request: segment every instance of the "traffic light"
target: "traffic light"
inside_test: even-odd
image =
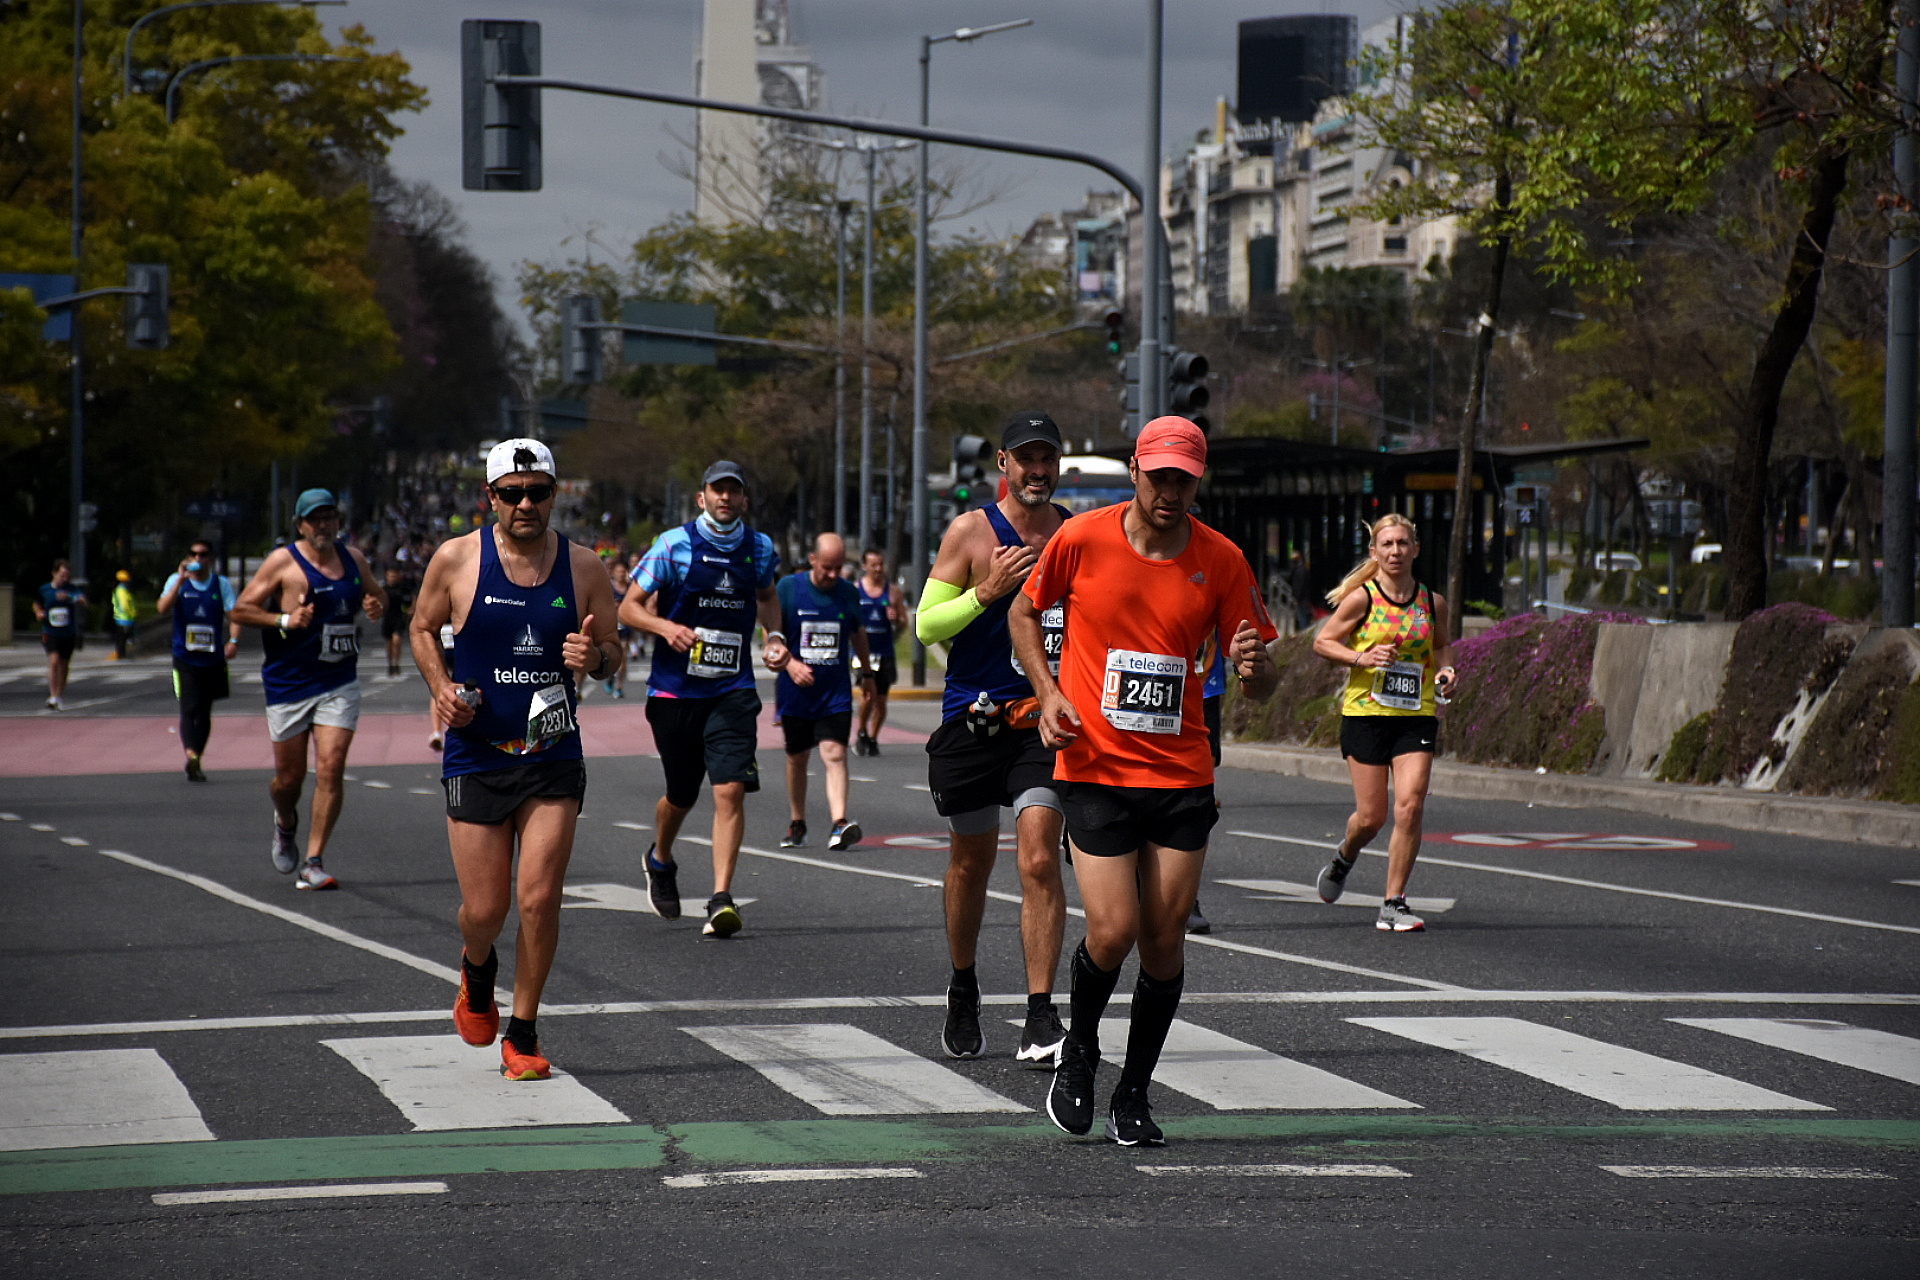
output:
[[[136,349],[155,350],[167,349],[170,339],[169,267],[165,264],[128,264],[128,287],[136,292],[127,295],[126,340],[128,346]]]
[[[1118,309],[1109,309],[1104,316],[1107,330],[1107,349],[1110,355],[1120,355],[1124,349],[1125,313]]]
[[[530,21],[464,20],[461,31],[463,188],[478,191],[530,191],[542,188],[542,143],[540,94],[538,89],[493,84],[494,75],[540,75],[540,25]]]
[[[1170,413],[1189,418],[1205,432],[1210,431],[1210,422],[1204,412],[1210,401],[1210,395],[1204,381],[1209,371],[1209,362],[1205,356],[1197,353],[1181,351],[1173,353],[1168,370],[1168,409]]]
[[[563,299],[561,307],[561,376],[563,381],[572,384],[593,384],[601,379],[601,330],[585,327],[601,322],[600,298],[591,294],[574,294]]]
[[[994,461],[997,452],[987,439],[973,435],[958,435],[952,441],[954,483],[952,498],[963,506],[973,499],[983,487],[987,465]]]
[[[1119,402],[1123,410],[1121,429],[1123,435],[1130,440],[1137,436],[1142,424],[1139,370],[1139,357],[1137,352],[1125,356],[1118,366],[1125,383],[1119,397]]]

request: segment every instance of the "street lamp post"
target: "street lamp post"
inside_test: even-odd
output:
[[[929,462],[928,421],[928,222],[929,145],[923,140],[918,145],[918,169],[916,182],[913,421],[911,471],[914,490],[911,502],[913,567],[908,579],[914,602],[918,603],[928,570],[929,518],[927,479]],[[920,57],[920,125],[930,124],[930,55],[933,44],[949,42],[968,43],[982,36],[1032,25],[1033,19],[1019,19],[976,28],[961,28],[940,36],[923,36]],[[913,685],[924,686],[926,679],[926,650],[916,633],[913,645]]]
[[[306,7],[345,6],[350,0],[188,0],[188,2],[169,5],[152,11],[135,20],[128,31],[123,58],[123,89],[126,96],[133,94],[133,41],[139,30],[150,21],[175,12],[191,9],[240,5],[273,5]]]
[[[232,55],[195,62],[183,68],[170,79],[165,94],[165,112],[168,123],[172,124],[177,118],[177,97],[180,86],[188,76],[222,65],[250,62],[324,62],[339,63],[360,61],[356,59],[332,55],[285,54],[254,54],[250,55]]]

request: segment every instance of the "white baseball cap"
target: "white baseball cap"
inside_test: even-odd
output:
[[[498,442],[489,452],[486,463],[487,483],[492,484],[503,476],[519,472],[543,472],[558,479],[557,468],[551,451],[545,443],[529,438],[516,438]]]

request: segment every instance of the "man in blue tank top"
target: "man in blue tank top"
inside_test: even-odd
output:
[[[496,523],[443,544],[429,562],[415,605],[410,638],[415,659],[446,725],[443,761],[450,849],[461,891],[462,983],[454,1009],[455,1029],[468,1044],[488,1046],[500,1031],[495,989],[499,961],[494,946],[517,896],[519,915],[513,978],[513,1008],[502,1041],[502,1071],[511,1080],[546,1080],[552,1070],[537,1041],[537,1010],[557,948],[563,884],[587,783],[576,713],[579,681],[612,676],[625,661],[614,630],[615,604],[607,575],[592,548],[572,543],[548,527],[557,491],[555,463],[546,444],[522,437],[494,445],[487,458],[487,490]],[[442,655],[440,629],[450,624],[457,638],[451,672]]]
[[[230,616],[235,622],[265,630],[262,673],[276,773],[269,786],[275,815],[271,856],[275,870],[288,875],[298,869],[297,889],[334,890],[338,882],[322,867],[322,856],[342,808],[344,768],[359,716],[360,686],[357,677],[358,613],[377,622],[385,612],[386,596],[359,550],[339,544],[340,514],[332,492],[318,488],[303,491],[294,502],[298,539],[271,552],[241,594]],[[302,863],[294,837],[311,746],[316,780],[306,858]]]
[[[809,557],[809,568],[781,580],[777,589],[782,612],[782,628],[796,641],[776,680],[776,716],[783,730],[791,821],[781,848],[802,847],[806,837],[807,765],[816,743],[823,763],[831,822],[828,849],[838,851],[857,845],[862,835],[859,825],[847,818],[850,780],[846,756],[852,717],[850,655],[859,659],[864,689],[871,691],[870,651],[858,594],[853,584],[841,576],[845,561],[845,541],[835,533],[821,533]]]
[[[985,1052],[975,960],[989,877],[996,862],[1002,806],[1015,809],[1022,893],[1021,928],[1029,1010],[1017,1059],[1052,1068],[1066,1035],[1051,996],[1064,933],[1065,904],[1060,863],[1062,812],[1053,781],[1054,755],[1041,744],[1037,728],[1010,726],[1003,712],[1009,703],[1032,698],[1032,687],[1013,653],[1005,619],[1015,595],[1068,513],[1050,501],[1059,479],[1062,448],[1059,429],[1043,411],[1015,413],[1004,428],[998,460],[1009,490],[996,504],[960,515],[946,531],[923,593],[915,627],[924,644],[950,640],[941,726],[928,740],[929,782],[937,812],[948,820],[951,847],[944,899],[952,971],[942,1045],[952,1058],[973,1058]],[[1064,622],[1056,617],[1048,654],[1057,665]]]
[[[41,586],[33,603],[34,613],[41,626],[43,648],[47,655],[48,708],[57,711],[65,710],[64,695],[72,656],[82,633],[87,602],[85,593],[70,583],[70,565],[64,558],[54,563],[50,582]]]
[[[712,786],[715,809],[712,834],[714,893],[708,901],[703,936],[726,938],[740,930],[742,920],[729,890],[744,830],[744,796],[760,787],[755,751],[761,705],[749,653],[756,620],[767,632],[764,657],[770,667],[785,664],[787,652],[777,600],[778,557],[769,538],[744,524],[750,501],[744,475],[738,464],[721,460],[708,467],[696,499],[702,514],[658,538],[642,559],[618,614],[620,622],[654,638],[646,714],[665,776],[666,790],[654,809],[657,838],[643,859],[652,909],[664,919],[678,919],[681,906],[672,846],[706,779]]]
[[[905,620],[906,612],[900,586],[889,578],[884,553],[871,547],[862,556],[862,575],[856,581],[872,661],[867,668],[873,675],[873,684],[864,686],[858,716],[856,754],[878,756],[877,738],[886,720],[890,687],[897,681],[896,628]]]
[[[231,618],[238,596],[227,577],[214,575],[211,546],[197,540],[175,573],[166,582],[156,608],[161,616],[172,615],[172,650],[175,693],[180,706],[179,736],[186,753],[186,777],[191,781],[205,781],[202,758],[210,733],[212,703],[230,696],[227,664],[236,656],[240,627]]]

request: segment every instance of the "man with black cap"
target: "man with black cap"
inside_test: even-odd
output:
[[[1007,626],[1008,608],[1047,543],[1071,513],[1050,501],[1058,483],[1062,445],[1059,429],[1044,411],[1015,413],[1004,428],[997,463],[1006,476],[1007,494],[991,506],[961,514],[948,528],[922,595],[915,628],[923,643],[949,642],[942,725],[928,741],[930,791],[950,831],[950,862],[944,885],[944,907],[952,968],[942,1045],[952,1058],[978,1057],[985,1049],[975,962],[988,882],[996,860],[1002,807],[1014,808],[1022,892],[1021,929],[1029,1007],[1017,1059],[1040,1066],[1052,1067],[1066,1035],[1051,996],[1064,933],[1065,902],[1060,863],[1062,814],[1053,782],[1053,755],[1041,743],[1037,729],[1009,724],[1007,706],[1033,696],[1026,670],[1012,652]],[[1057,612],[1049,624],[1055,641],[1064,631]],[[1058,644],[1049,651],[1049,662],[1059,662]]]
[[[275,869],[285,875],[299,870],[295,887],[306,890],[336,889],[339,883],[322,867],[322,855],[342,808],[344,767],[360,712],[360,686],[357,678],[358,612],[377,622],[388,599],[359,550],[339,545],[340,515],[333,493],[315,487],[299,494],[294,509],[299,538],[271,552],[238,598],[230,620],[265,630],[262,672],[276,773],[269,785],[275,816],[271,856]],[[310,744],[316,778],[312,817],[304,864],[296,846],[297,810],[306,775]]]
[[[741,929],[741,917],[729,890],[743,835],[745,794],[759,789],[756,749],[761,702],[751,667],[750,648],[755,621],[766,629],[765,661],[777,669],[788,661],[786,638],[780,631],[779,560],[770,538],[744,524],[749,502],[744,473],[736,463],[722,460],[707,468],[697,500],[701,515],[659,537],[642,558],[619,610],[619,622],[655,637],[646,712],[667,784],[654,812],[657,838],[643,859],[652,909],[665,919],[678,919],[681,909],[673,844],[705,781],[711,782],[715,807],[712,834],[714,889],[702,935],[726,939]]]

